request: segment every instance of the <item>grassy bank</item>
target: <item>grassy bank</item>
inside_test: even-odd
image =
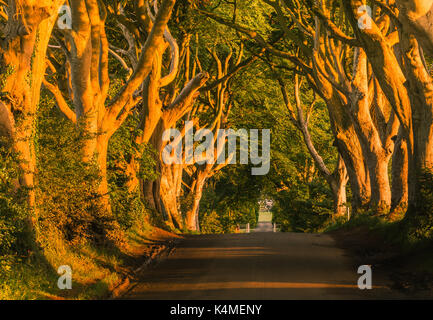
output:
[[[346,221],[340,221],[328,226],[325,232],[331,235],[336,240],[337,245],[349,252],[355,266],[371,264],[374,274],[388,282],[390,288],[402,291],[413,297],[419,292],[423,296],[429,293],[433,295],[433,241],[425,238],[419,239],[414,238],[409,231],[410,223],[405,219],[391,221],[377,216],[361,215]]]
[[[73,246],[66,243],[54,234],[49,235],[50,240],[49,246],[36,248],[24,257],[13,256],[3,257],[0,270],[0,299],[96,299],[109,297],[114,289],[124,283],[126,278],[134,277],[133,271],[143,263],[146,259],[155,255],[170,240],[177,236],[158,228],[152,227],[144,220],[141,225],[137,225],[125,233],[125,240],[121,246],[112,245],[98,246],[87,244]],[[72,289],[58,289],[57,282],[60,276],[57,272],[58,266],[67,265],[72,268]],[[40,235],[38,243],[43,244],[47,235]]]

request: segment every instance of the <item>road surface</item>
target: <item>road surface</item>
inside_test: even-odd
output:
[[[208,235],[188,236],[181,242],[173,253],[145,273],[123,298],[128,299],[168,299],[172,300],[231,299],[356,299],[397,298],[396,294],[387,289],[379,282],[375,280],[373,270],[373,290],[360,290],[357,285],[358,277],[357,268],[346,255],[344,251],[336,247],[332,238],[327,235],[291,233],[273,233],[271,223],[262,222],[254,232],[246,234]]]

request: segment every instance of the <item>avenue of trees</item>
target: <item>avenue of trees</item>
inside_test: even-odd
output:
[[[377,215],[388,221],[402,220],[407,232],[419,238],[430,238],[433,219],[433,1],[425,0],[41,0],[0,0],[0,258],[0,276],[16,277],[16,266],[43,260],[54,265],[66,251],[77,245],[100,247],[113,246],[125,251],[136,226],[157,227],[180,233],[203,232],[214,233],[233,232],[238,224],[256,223],[260,200],[272,198],[274,219],[287,231],[317,231],[348,215]],[[271,161],[269,174],[262,176],[251,176],[251,164],[228,165],[230,154],[225,163],[165,164],[161,158],[167,143],[162,134],[169,128],[177,128],[184,138],[189,130],[209,129],[214,134],[213,147],[216,160],[221,149],[216,138],[218,129],[271,129]]]

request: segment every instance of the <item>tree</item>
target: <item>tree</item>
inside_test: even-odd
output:
[[[371,28],[358,28],[358,19],[362,16],[357,8],[364,3],[360,1],[344,2],[344,7],[355,34],[365,51],[373,70],[384,93],[391,105],[401,124],[408,151],[408,161],[409,207],[413,209],[419,205],[418,180],[424,170],[432,170],[433,162],[433,131],[432,127],[433,121],[432,114],[433,106],[431,96],[432,80],[423,61],[424,59],[415,34],[411,33],[405,26],[397,22],[396,26],[397,30],[386,36],[381,33],[381,25],[389,23],[391,18],[387,12],[383,13],[378,23],[371,21]],[[402,61],[396,56],[389,43],[396,31],[398,31],[399,45],[402,55]]]
[[[0,108],[0,135],[8,137],[14,151],[19,155],[19,163],[21,170],[18,185],[27,190],[28,203],[31,209],[36,209],[35,186],[36,156],[35,152],[34,137],[35,116],[39,101],[41,84],[45,70],[45,56],[52,29],[56,21],[57,13],[59,7],[64,1],[41,1],[37,2],[22,0],[18,1],[10,0],[6,8],[7,15],[3,15],[2,19],[7,21],[2,24],[2,39],[0,45],[1,91]]]
[[[300,73],[305,76],[313,90],[325,101],[328,108],[332,128],[335,138],[335,144],[345,163],[347,169],[353,195],[352,204],[355,211],[369,204],[371,192],[368,174],[360,143],[346,107],[347,103],[346,97],[331,84],[330,77],[337,73],[333,66],[333,58],[328,58],[327,35],[320,31],[320,22],[316,18],[314,27],[304,23],[303,19],[308,20],[308,12],[301,12],[303,7],[296,6],[298,11],[290,14],[296,23],[291,26],[300,26],[301,32],[311,40],[312,46],[308,46],[296,30],[287,29],[288,22],[279,3],[275,1],[267,1],[277,12],[278,22],[286,39],[295,45],[294,52],[279,50],[272,44],[268,42],[257,32],[220,17],[212,13],[201,11],[207,16],[246,35],[262,48],[276,57],[286,60],[299,69]],[[301,50],[299,54],[296,54],[297,47]],[[285,8],[289,10],[289,6],[285,4]],[[340,47],[341,53],[344,48]]]
[[[308,115],[304,116],[304,108],[301,101],[300,92],[301,85],[300,83],[298,74],[294,74],[294,87],[295,109],[291,103],[283,80],[279,77],[278,81],[281,88],[282,94],[289,113],[290,120],[294,125],[302,134],[306,146],[309,152],[321,174],[327,182],[333,195],[334,207],[334,214],[337,216],[343,216],[346,212],[346,208],[347,196],[346,198],[347,171],[344,162],[340,156],[338,158],[336,167],[333,173],[331,172],[326,165],[323,159],[315,148],[308,126],[312,109],[315,103],[315,98],[306,109]]]
[[[95,159],[100,172],[101,180],[99,191],[103,205],[109,210],[109,194],[107,178],[107,152],[109,140],[113,134],[122,124],[128,116],[131,110],[141,100],[141,96],[136,92],[152,69],[155,56],[159,48],[164,45],[164,33],[174,5],[176,0],[163,0],[157,11],[152,26],[144,44],[133,73],[115,97],[107,104],[109,85],[108,62],[109,45],[105,31],[105,24],[107,16],[107,11],[104,4],[95,0],[81,0],[71,2],[72,20],[72,29],[65,31],[65,40],[60,43],[65,52],[71,70],[70,79],[72,89],[69,96],[73,102],[74,112],[70,109],[62,93],[57,85],[44,81],[45,85],[55,96],[58,106],[71,121],[76,122],[86,140],[83,149],[83,161],[89,162]],[[141,1],[136,9],[138,16],[144,9],[144,1]]]
[[[397,18],[400,23],[409,29],[410,33],[414,35],[427,53],[433,54],[433,4],[433,0],[397,0],[395,1],[390,1],[390,4],[395,4],[398,9],[398,14]],[[388,9],[388,12],[394,12],[383,2],[381,1],[377,3],[387,9]]]

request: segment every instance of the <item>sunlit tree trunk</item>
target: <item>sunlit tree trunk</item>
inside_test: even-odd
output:
[[[345,164],[352,193],[352,206],[355,213],[361,209],[365,209],[369,204],[371,196],[371,189],[369,179],[369,174],[364,156],[362,150],[361,144],[349,114],[344,102],[346,98],[341,96],[328,80],[327,82],[320,74],[318,70],[316,77],[322,91],[319,93],[325,101],[328,109],[331,125],[335,139],[335,144]]]
[[[414,34],[424,49],[431,55],[433,55],[433,0],[394,0],[399,10],[398,20],[409,29],[410,33]]]
[[[394,213],[403,212],[407,209],[408,199],[408,159],[406,143],[402,136],[401,131],[396,139],[394,153],[392,159],[392,193],[391,212]]]
[[[109,45],[105,33],[105,23],[107,12],[104,4],[95,0],[79,0],[71,2],[72,21],[73,29],[65,31],[68,44],[70,51],[65,53],[71,68],[72,95],[75,112],[71,112],[58,87],[54,84],[45,81],[46,86],[55,96],[60,109],[64,112],[66,116],[76,123],[83,137],[84,141],[82,152],[83,161],[89,163],[95,159],[98,166],[101,181],[98,187],[102,207],[111,211],[107,177],[107,154],[109,140],[129,115],[130,109],[137,105],[141,98],[136,92],[152,69],[153,62],[158,50],[164,43],[164,33],[174,5],[176,0],[163,0],[159,7],[155,4],[155,16],[148,36],[137,60],[134,71],[126,83],[120,90],[116,97],[107,103],[109,85],[108,66]]]
[[[160,186],[159,193],[164,213],[172,222],[176,228],[183,229],[184,225],[182,214],[180,210],[179,200],[181,191],[181,187],[183,168],[183,164],[176,164],[168,165],[162,164]]]
[[[351,89],[352,91],[349,95],[353,112],[353,121],[358,134],[366,161],[369,174],[371,189],[371,194],[370,207],[381,213],[387,213],[391,205],[391,188],[388,176],[388,165],[393,152],[394,144],[392,137],[397,133],[398,127],[398,123],[392,113],[387,117],[390,119],[385,119],[384,128],[382,134],[379,130],[378,125],[373,122],[373,113],[376,109],[384,118],[386,101],[382,99],[375,99],[375,95],[381,95],[380,87],[373,83],[373,85],[369,85],[368,67],[367,58],[362,49],[355,49],[355,67]],[[377,102],[372,106],[373,101]]]
[[[400,46],[404,60],[404,70],[402,70],[392,49],[389,38],[382,35],[378,26],[373,20],[370,28],[361,29],[356,25],[360,15],[357,9],[363,2],[353,0],[344,4],[349,20],[367,55],[375,75],[383,91],[400,121],[407,145],[408,157],[409,212],[416,212],[416,210],[410,210],[417,207],[419,199],[418,184],[418,177],[422,170],[432,168],[432,106],[430,97],[432,92],[431,77],[425,69],[416,38],[406,34],[405,26],[399,26]],[[389,17],[383,16],[381,21],[386,21]]]
[[[160,176],[154,181],[143,181],[142,183],[144,196],[150,206],[158,212],[166,214],[166,218],[170,219],[180,227],[184,226],[178,209],[178,203],[176,197],[179,191],[179,180],[173,180],[168,176],[162,177],[166,174],[173,174],[172,168],[166,168],[162,160],[162,152],[167,142],[163,143],[162,139],[164,131],[167,129],[175,128],[176,122],[184,116],[193,106],[195,100],[198,95],[198,90],[205,84],[209,77],[207,73],[202,72],[198,74],[188,82],[179,94],[173,100],[169,106],[163,107],[161,102],[157,106],[154,101],[159,101],[159,87],[156,94],[149,92],[149,96],[153,97],[158,95],[158,99],[154,99],[152,104],[148,103],[148,108],[160,110],[160,116],[149,141],[156,151],[156,161],[157,165],[156,169]],[[167,195],[167,188],[173,188]],[[145,121],[141,123],[145,126],[147,122]],[[166,203],[162,203],[162,197]]]
[[[41,83],[45,69],[45,57],[49,39],[57,16],[57,10],[63,1],[41,1],[37,3],[33,1],[17,1],[9,0],[7,7],[7,21],[2,30],[2,39],[0,45],[1,90],[0,109],[0,134],[7,137],[18,157],[21,171],[19,177],[19,186],[25,188],[29,207],[36,213],[35,177],[36,167],[35,140],[35,121],[40,94]],[[36,217],[32,217],[33,222]]]
[[[334,211],[334,216],[341,216],[345,214],[347,209],[346,185],[348,180],[346,167],[340,155],[338,158],[336,167],[333,173],[327,168],[325,163],[315,147],[308,127],[309,122],[309,118],[315,103],[315,99],[307,109],[307,116],[304,115],[304,109],[301,103],[300,92],[300,86],[298,76],[294,75],[294,93],[296,110],[295,111],[291,103],[283,81],[281,78],[278,79],[284,100],[289,112],[289,118],[297,129],[301,131],[305,144],[321,175],[324,177],[328,184],[333,195]]]
[[[415,163],[419,175],[424,169],[433,170],[433,80],[426,67],[417,39],[413,36],[406,33],[404,29],[400,32],[400,45],[403,53],[404,61],[404,68],[408,82],[412,109],[414,144]]]
[[[344,162],[340,156],[339,156],[337,164],[333,174],[333,178],[330,183],[331,191],[332,189],[334,208],[334,213],[337,217],[345,215],[347,211],[348,206],[347,205],[347,200],[346,187],[348,180],[347,171]]]
[[[194,184],[193,190],[191,190],[192,195],[192,205],[186,213],[186,218],[187,228],[190,230],[197,231],[199,224],[198,217],[199,219],[199,205],[202,197],[203,191],[204,186],[209,173],[205,170],[201,170],[198,174]]]

